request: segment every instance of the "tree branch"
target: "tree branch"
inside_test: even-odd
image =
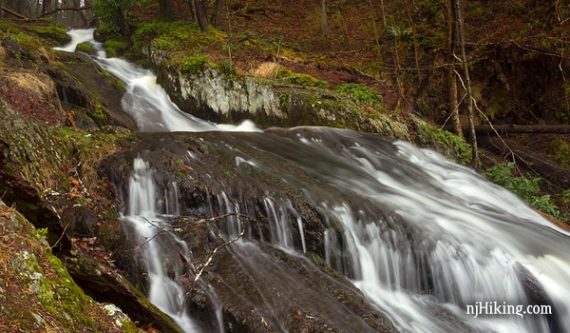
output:
[[[0,10],[12,15],[20,19],[25,20],[29,20],[29,18],[17,12],[5,7],[1,6],[0,5]]]
[[[61,11],[76,11],[78,12],[86,10],[89,10],[93,7],[88,6],[86,7],[82,7],[80,8],[74,7],[58,8],[48,12],[44,13],[37,18],[40,18],[45,17]]]

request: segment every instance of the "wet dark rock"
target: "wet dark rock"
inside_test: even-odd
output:
[[[221,302],[226,330],[230,332],[302,331],[319,332],[394,332],[392,324],[383,314],[371,306],[362,293],[344,277],[327,266],[322,258],[324,225],[323,218],[314,204],[306,199],[300,188],[267,173],[261,174],[244,163],[236,165],[236,156],[248,156],[252,154],[261,159],[270,157],[256,154],[255,142],[266,140],[262,145],[273,145],[272,136],[252,133],[217,133],[187,133],[141,134],[130,150],[124,151],[105,159],[101,164],[100,173],[114,183],[117,196],[125,204],[134,158],[139,157],[151,163],[158,193],[163,193],[176,181],[181,207],[181,217],[172,219],[171,224],[188,245],[191,252],[193,266],[205,262],[211,253],[221,242],[211,231],[228,228],[224,219],[210,225],[199,219],[224,215],[224,206],[218,200],[223,193],[233,200],[237,200],[251,219],[244,223],[247,241],[244,245],[223,248],[214,258],[213,262],[202,278],[214,287],[215,295],[205,285],[192,291],[189,306],[193,317],[209,332],[217,329],[216,319],[213,315],[217,298]],[[289,201],[302,219],[309,258],[278,249],[268,244],[270,223],[264,205],[265,197],[271,197],[277,204]],[[174,260],[166,266],[178,265],[188,290],[192,289],[192,271],[187,267],[188,263],[181,263],[175,246],[163,246],[169,249],[163,260]],[[293,246],[302,254],[301,240],[298,232],[293,232]],[[145,267],[123,266],[118,266],[127,271],[143,272]],[[164,213],[168,210],[165,203],[159,203],[159,211]],[[311,176],[298,171],[300,182]],[[290,225],[291,230],[297,230],[297,226]],[[281,165],[286,171],[289,166]]]
[[[548,323],[551,332],[559,332],[563,331],[559,313],[557,311],[551,299],[546,292],[544,288],[531,272],[522,265],[517,262],[518,277],[529,300],[529,305],[548,305],[552,310],[552,314],[546,316]]]
[[[62,224],[66,226],[68,230],[68,234],[77,237],[92,237],[96,235],[96,229],[97,217],[95,213],[87,207],[81,206],[79,207],[68,207],[64,209],[61,215]]]
[[[73,256],[68,256],[64,257],[64,262],[74,280],[80,285],[85,292],[99,302],[107,302],[115,304],[119,307],[135,321],[144,326],[149,326],[154,327],[162,332],[167,332],[180,333],[181,331],[175,323],[166,315],[149,302],[143,294],[134,287],[115,269],[111,267],[104,261],[94,259],[91,255],[80,250],[73,252]]]
[[[77,125],[84,128],[94,126],[115,125],[132,129],[136,128],[133,120],[122,110],[121,101],[125,88],[123,83],[111,74],[101,69],[92,59],[89,55],[82,53],[60,53],[59,57],[61,61],[61,65],[53,65],[45,68],[46,73],[55,81],[60,98],[65,109],[76,114],[79,120]]]

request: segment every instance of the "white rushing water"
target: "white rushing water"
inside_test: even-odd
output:
[[[161,248],[165,242],[160,242],[161,238],[172,238],[175,244],[179,245],[181,253],[186,256],[188,251],[184,243],[169,232],[169,226],[166,220],[160,217],[156,205],[157,201],[156,190],[151,170],[147,162],[137,157],[134,161],[134,173],[129,182],[129,203],[128,214],[122,218],[134,229],[137,247],[142,251],[140,256],[143,260],[147,270],[149,282],[149,301],[167,314],[186,332],[194,332],[198,330],[186,311],[185,302],[185,292],[179,284],[167,274],[166,263],[163,259],[165,251]]]
[[[369,300],[389,315],[401,332],[466,332],[473,330],[484,332],[570,332],[570,275],[568,233],[552,225],[509,192],[488,182],[472,171],[447,161],[439,154],[402,142],[393,143],[393,156],[356,143],[341,150],[326,138],[298,136],[299,146],[278,148],[273,153],[319,180],[319,186],[295,182],[319,208],[329,227],[324,236],[326,260],[329,265],[347,275]],[[59,50],[72,52],[78,44],[85,41],[93,43],[100,51],[96,61],[127,84],[127,92],[122,101],[123,108],[135,119],[141,131],[259,131],[250,121],[237,126],[214,124],[181,112],[157,83],[155,74],[118,58],[107,58],[93,38],[93,30],[76,30],[69,32],[74,41]],[[124,219],[133,227],[140,242],[153,238],[160,229],[169,227],[156,208],[156,191],[148,163],[136,158],[130,186],[128,215]],[[154,240],[145,245],[143,257],[150,277],[149,299],[188,332],[196,330],[184,308],[181,287],[167,275],[161,259],[165,250]],[[558,323],[555,329],[543,316],[485,316],[476,319],[465,313],[465,307],[478,301],[494,301],[512,304],[535,304],[528,287],[534,280],[543,289],[548,300],[556,308]],[[290,202],[277,202],[270,195],[262,200],[269,223],[269,241],[285,250],[294,250],[293,233],[301,235],[302,247],[295,250],[306,252],[302,219]],[[275,170],[249,156],[236,156],[236,164],[258,169],[274,176]],[[223,191],[218,197],[218,204],[224,211],[238,213],[246,211]],[[241,231],[239,223],[229,224],[228,234],[235,235]],[[323,185],[347,195],[341,197],[329,196]],[[165,199],[176,202],[176,195],[164,194]],[[242,250],[254,247],[236,243]],[[382,215],[385,210],[393,211],[394,215]]]
[[[123,108],[136,122],[139,130],[147,132],[184,131],[188,132],[209,131],[238,131],[242,132],[259,131],[251,121],[245,121],[238,125],[217,124],[197,118],[180,110],[172,101],[163,88],[157,84],[157,76],[153,72],[119,58],[108,58],[100,43],[96,42],[93,37],[94,29],[79,29],[70,31],[69,35],[73,38],[71,42],[64,46],[56,49],[61,51],[74,52],[78,44],[85,42],[91,43],[98,51],[98,55],[95,59],[99,65],[126,83],[127,90],[121,102]]]

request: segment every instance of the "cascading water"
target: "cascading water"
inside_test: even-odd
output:
[[[570,332],[570,266],[567,257],[570,250],[567,233],[551,224],[507,191],[488,182],[472,171],[447,161],[435,152],[419,149],[407,143],[386,141],[376,136],[323,128],[301,128],[287,131],[282,130],[231,137],[240,147],[232,147],[211,134],[208,144],[231,155],[238,168],[251,168],[260,174],[278,178],[300,189],[319,211],[327,227],[324,234],[325,258],[330,266],[346,275],[378,308],[387,313],[401,332]],[[183,113],[172,103],[151,72],[115,58],[107,59],[102,51],[96,62],[128,84],[122,107],[136,119],[141,131],[258,131],[250,122],[237,126],[214,124]],[[130,186],[128,215],[124,218],[135,228],[140,242],[155,237],[158,227],[168,229],[168,225],[156,210],[156,193],[148,163],[136,158]],[[269,236],[259,232],[260,238],[288,251],[307,252],[303,221],[290,201],[276,199],[269,192],[262,200],[264,213],[269,223]],[[187,332],[195,329],[180,302],[181,289],[165,272],[160,260],[163,255],[160,242],[149,241],[143,253],[150,279],[150,300],[175,319]],[[465,308],[477,301],[492,301],[511,304],[550,304],[554,310],[552,316],[484,316],[476,319],[465,313]],[[235,259],[250,270],[250,278],[255,279],[265,267],[254,260],[267,260],[261,248],[253,242],[243,241],[232,244]],[[248,209],[225,192],[219,192],[216,205],[225,213],[247,213]],[[92,30],[72,31],[73,42],[62,50],[72,51],[80,41],[92,41]],[[230,217],[227,230],[228,235],[238,235],[242,226]],[[294,247],[293,233],[300,235],[302,246]],[[268,308],[272,304],[271,295],[265,295],[263,302]],[[173,195],[167,193],[164,200],[177,202]],[[197,157],[189,151],[188,161],[197,161]],[[176,214],[175,207],[163,213]],[[308,175],[301,180],[299,174]]]
[[[186,256],[188,251],[183,242],[175,238],[174,234],[163,232],[169,228],[165,219],[159,216],[156,206],[156,190],[152,176],[152,171],[149,166],[144,160],[137,158],[134,162],[134,173],[129,182],[129,199],[128,214],[122,218],[134,229],[137,246],[142,250],[141,256],[146,266],[149,282],[149,300],[162,311],[172,317],[185,332],[192,332],[197,331],[185,308],[184,292],[177,282],[168,276],[163,260],[164,252],[161,248],[162,244],[161,237],[171,237],[180,248],[179,252]]]

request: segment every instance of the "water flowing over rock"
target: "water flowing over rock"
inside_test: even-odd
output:
[[[125,226],[133,246],[142,249],[135,268],[147,274],[142,288],[149,288],[149,298],[188,331],[285,331],[390,332],[556,332],[570,328],[570,266],[566,258],[570,247],[567,233],[550,224],[512,194],[486,181],[472,170],[456,165],[433,151],[420,149],[408,143],[375,135],[328,128],[306,127],[260,131],[250,125],[239,127],[212,123],[182,113],[157,83],[154,74],[119,59],[100,56],[98,62],[127,83],[128,88],[122,104],[144,132],[186,131],[198,133],[141,133],[131,149],[108,157],[99,171],[112,181],[123,206]],[[494,301],[525,305],[537,302],[553,307],[553,315],[471,317],[464,309],[478,301]]]

